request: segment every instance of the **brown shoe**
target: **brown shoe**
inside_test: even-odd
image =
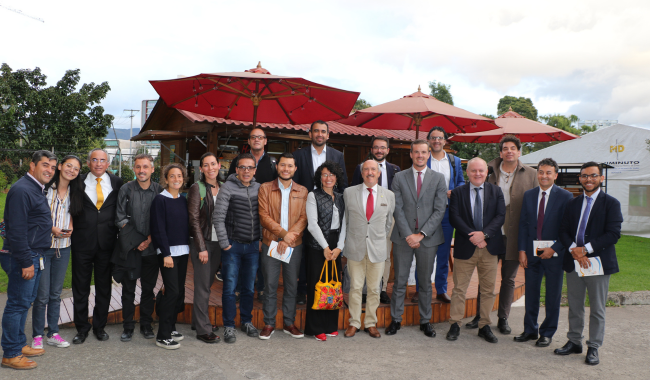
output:
[[[445,293],[441,293],[443,294],[437,294],[436,298],[444,303],[450,303],[451,301],[450,297]]]
[[[418,303],[419,301],[419,292],[415,292],[412,298],[411,297],[411,302],[414,303]]]
[[[270,339],[270,338],[273,333],[275,329],[273,326],[269,325],[265,325],[264,327],[259,334],[259,339],[266,340]]]
[[[289,326],[285,324],[283,328],[283,331],[288,334],[294,338],[303,338],[304,334],[293,324]]]
[[[35,349],[28,345],[25,345],[22,349],[22,354],[27,357],[34,357],[43,355],[46,351],[43,349]]]
[[[346,330],[344,336],[344,337],[349,338],[355,336],[356,333],[359,329],[353,326],[349,326]]]
[[[371,327],[369,327],[364,329],[364,332],[368,333],[372,338],[381,338],[381,335],[375,326]]]
[[[37,367],[37,363],[29,359],[23,355],[18,356],[13,358],[2,358],[1,366],[4,367],[11,368],[19,370],[25,370],[32,369]]]

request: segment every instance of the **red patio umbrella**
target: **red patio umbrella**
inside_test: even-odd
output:
[[[459,134],[453,136],[449,140],[455,142],[482,143],[498,143],[504,135],[508,134],[517,136],[523,142],[540,142],[563,141],[575,139],[580,137],[563,130],[528,119],[521,115],[515,112],[510,107],[509,111],[499,116],[494,122],[502,128],[495,130],[475,133]]]
[[[168,106],[208,116],[245,121],[252,121],[254,126],[259,122],[293,124],[307,124],[319,119],[327,121],[338,119],[348,116],[360,93],[326,86],[297,77],[271,75],[259,62],[256,68],[242,72],[204,74],[169,80],[151,80],[151,84]]]
[[[417,139],[419,136],[419,130],[428,131],[435,126],[440,126],[448,133],[467,133],[498,129],[493,120],[470,112],[440,101],[432,96],[422,93],[418,86],[418,91],[397,100],[360,110],[339,122],[366,128],[378,129],[409,130],[415,129]]]

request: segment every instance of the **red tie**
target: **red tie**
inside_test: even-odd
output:
[[[374,200],[373,193],[371,188],[368,188],[369,194],[367,201],[366,210],[366,216],[368,221],[370,220],[373,214],[374,208]]]

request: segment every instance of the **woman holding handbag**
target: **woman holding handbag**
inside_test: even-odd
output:
[[[308,194],[306,208],[308,223],[309,237],[306,243],[306,251],[307,287],[307,304],[305,328],[304,334],[313,336],[320,341],[326,341],[327,336],[333,337],[338,336],[338,322],[339,310],[313,310],[315,286],[320,280],[325,262],[330,261],[328,268],[331,273],[336,262],[336,268],[341,268],[341,261],[340,254],[344,246],[346,228],[344,215],[345,207],[342,193],[337,190],[337,184],[340,189],[343,182],[343,171],[337,163],[328,160],[318,167],[314,176],[316,189]],[[337,278],[333,274],[330,278]]]

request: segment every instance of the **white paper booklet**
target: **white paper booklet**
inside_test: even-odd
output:
[[[581,277],[590,276],[603,275],[604,273],[602,263],[599,257],[592,257],[588,258],[591,264],[590,268],[582,268],[577,260],[574,260],[575,268],[576,273]]]
[[[276,241],[272,241],[269,247],[268,256],[277,259],[286,263],[289,263],[291,256],[293,252],[294,248],[289,247],[288,246],[283,255],[278,252],[278,242]]]
[[[538,254],[536,253],[538,248],[551,248],[554,243],[555,245],[556,241],[546,240],[534,240],[533,243],[535,256],[536,255]],[[553,255],[553,257],[558,257],[558,253],[556,251]]]

